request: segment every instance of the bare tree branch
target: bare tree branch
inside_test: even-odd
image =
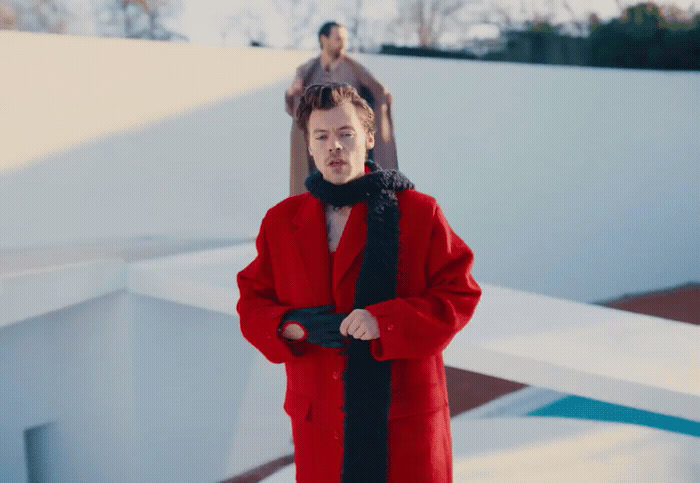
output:
[[[438,45],[442,37],[451,29],[459,30],[462,22],[456,14],[469,5],[474,4],[478,0],[416,0],[405,9],[399,12],[398,18],[392,23],[391,28],[394,32],[404,30],[408,34],[416,34],[418,43],[422,47],[434,47]]]
[[[291,48],[300,48],[305,38],[314,32],[316,27],[313,23],[313,18],[318,8],[316,0],[305,0],[301,1],[287,0],[271,0],[273,10],[282,18],[287,22],[288,41],[286,47]]]
[[[32,0],[30,1],[25,1],[3,2],[3,12],[7,19],[5,22],[17,29],[26,31],[56,33],[63,33],[66,31],[69,19],[69,15],[64,1],[60,0]]]
[[[99,0],[95,5],[96,28],[98,35],[112,37],[143,38],[161,40],[185,40],[184,36],[167,28],[164,24],[164,20],[177,14],[182,8],[182,0]]]
[[[10,5],[0,0],[0,30],[14,30],[18,28],[19,21],[17,13],[14,8]]]
[[[255,45],[260,46],[267,45],[267,34],[262,16],[257,12],[247,8],[227,17],[220,29],[220,34],[222,38],[222,44],[226,44],[227,39],[232,31],[238,33],[243,39],[245,45]]]

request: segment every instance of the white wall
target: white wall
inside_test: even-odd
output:
[[[178,304],[119,290],[110,294],[0,328],[0,481],[27,481],[24,430],[50,423],[43,442],[46,451],[42,466],[53,481],[176,481],[187,482],[218,481],[249,468],[238,432],[241,409],[255,358],[254,349],[241,337],[236,318],[231,315]]]
[[[597,300],[636,290],[653,289],[700,278],[696,229],[700,206],[696,198],[700,149],[694,100],[700,91],[698,73],[658,73],[365,56],[361,59],[388,84],[395,96],[394,114],[401,167],[421,190],[437,196],[455,230],[475,249],[478,281],[578,300]],[[46,435],[56,464],[48,469],[63,481],[214,481],[243,470],[245,448],[236,432],[242,425],[239,408],[250,405],[242,391],[257,360],[254,350],[241,339],[232,309],[209,310],[128,292],[122,265],[106,263],[110,276],[73,266],[65,278],[32,274],[35,285],[26,285],[17,277],[0,279],[0,301],[15,301],[0,310],[0,481],[23,481],[26,477],[23,435],[26,429],[55,422]],[[242,237],[255,235],[265,210],[287,193],[289,117],[282,111],[282,93],[291,78],[138,128],[116,133],[38,159],[17,169],[0,172],[0,249],[136,236]],[[235,301],[235,269],[228,281],[217,275],[213,299],[219,300],[228,290]],[[60,78],[32,79],[54,90]],[[61,292],[65,304],[53,304],[51,290]],[[250,57],[240,72],[259,67]],[[17,305],[15,292],[32,296]],[[62,115],[39,110],[37,115]],[[61,37],[46,37],[59,44]]]
[[[292,452],[290,423],[282,408],[285,385],[284,367],[268,363],[241,335],[235,309],[237,292],[230,282],[255,254],[252,243],[134,263],[127,267],[113,260],[80,263],[17,276],[27,292],[54,290],[57,296],[41,315],[11,321],[0,328],[0,468],[0,481],[26,481],[24,432],[45,424],[34,442],[39,448],[35,468],[57,481],[218,481]],[[698,416],[698,356],[691,341],[696,340],[697,326],[486,285],[472,322],[452,342],[444,354],[449,365],[610,402],[696,420]],[[74,292],[58,283],[67,280],[84,287],[106,279],[121,281],[111,292],[76,301]],[[51,274],[61,274],[55,286],[46,286]],[[2,278],[13,288],[12,275]]]
[[[247,389],[255,355],[254,349],[241,337],[237,317],[141,296],[134,295],[132,301],[134,332],[133,337],[135,424],[138,429],[136,463],[139,469],[138,481],[174,481],[187,482],[220,481],[231,476],[229,463],[237,434],[240,411]]]
[[[694,72],[655,72],[365,55],[360,58],[394,93],[393,111],[401,167],[420,189],[437,197],[453,226],[476,252],[475,274],[480,281],[580,301],[595,301],[633,292],[663,288],[700,279],[700,259],[696,256],[697,234],[700,142],[695,105],[700,91],[700,76]],[[291,78],[299,52],[260,50],[266,68],[279,70],[269,83],[169,117],[133,129],[118,132],[33,161],[15,170],[0,172],[0,249],[117,237],[156,236],[236,238],[254,236],[265,210],[288,193],[289,116],[283,111],[283,93]],[[219,55],[222,67],[237,63],[238,75],[262,69],[254,55],[201,47],[210,63]],[[180,57],[191,62],[192,81],[217,71],[196,69],[196,46],[187,46]],[[35,106],[39,116],[62,116],[49,106]],[[148,76],[170,72],[169,65],[152,64]],[[103,39],[103,55],[118,56],[120,51]],[[60,71],[45,88],[61,90]],[[182,46],[172,45],[165,48],[173,60]],[[162,102],[155,85],[143,87]],[[52,46],[60,46],[61,37],[46,37]],[[93,76],[91,63],[80,67]],[[113,74],[102,62],[105,77]],[[120,41],[125,53],[131,44]],[[143,93],[134,102],[145,103]]]
[[[133,403],[131,366],[129,302],[123,290],[67,308],[15,323],[0,330],[0,448],[0,481],[27,481],[23,436],[25,429],[54,422],[55,428],[48,443],[53,459],[48,468],[54,481],[133,481],[133,468],[130,464],[134,429],[131,413]]]
[[[459,234],[475,249],[475,275],[483,282],[580,301],[598,301],[629,293],[668,287],[700,279],[700,258],[696,256],[700,203],[695,193],[700,192],[700,131],[695,106],[700,95],[700,75],[695,72],[661,72],[368,56],[366,65],[382,74],[396,98],[394,113],[400,165],[420,189],[435,195]]]

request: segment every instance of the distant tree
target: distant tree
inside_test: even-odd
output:
[[[220,33],[223,45],[228,44],[228,39],[233,31],[236,33],[238,38],[242,40],[245,45],[250,46],[264,46],[268,45],[268,35],[263,18],[259,12],[247,8],[227,17],[220,27]]]
[[[220,31],[223,41],[235,35],[247,45],[264,44],[275,42],[278,46],[286,48],[302,48],[309,38],[315,38],[315,33],[319,26],[319,19],[317,18],[318,4],[317,0],[263,0],[249,5],[234,12],[222,22]]]
[[[577,34],[583,36],[588,36],[590,32],[586,21],[580,19],[576,14],[570,5],[567,0],[563,0],[562,5],[564,9],[570,17],[571,24],[575,29]]]
[[[599,25],[594,28],[590,37],[594,65],[610,67],[665,69],[700,70],[700,16],[691,16],[690,11],[683,15],[676,7],[664,11],[652,3],[642,3],[625,9],[620,18],[612,20],[608,23]]]
[[[514,22],[511,14],[508,9],[496,2],[492,2],[489,9],[482,17],[482,23],[490,23],[498,26],[501,31],[506,31],[514,29]]]
[[[686,70],[700,70],[700,14],[694,14],[691,18],[692,10],[680,14],[676,11],[668,12],[662,11],[662,16],[664,20],[665,34],[663,40],[663,68],[669,69]]]
[[[681,29],[685,26],[690,26],[693,21],[692,10],[684,10],[673,3],[659,6],[659,9],[666,24],[670,29]]]
[[[596,28],[600,26],[601,24],[601,20],[599,16],[595,13],[591,13],[588,17],[588,25],[591,30]]]
[[[0,20],[1,28],[11,28],[24,31],[52,33],[65,33],[69,20],[69,13],[64,0],[11,0],[9,1],[0,2]]]
[[[271,6],[271,11],[275,12],[286,24],[286,34],[287,40],[286,47],[291,48],[302,48],[305,39],[316,37],[316,32],[319,26],[319,20],[314,18],[318,8],[318,4],[316,0],[268,0]]]
[[[468,5],[473,4],[474,0],[414,0],[409,2],[401,2],[398,15],[391,27],[396,32],[402,32],[417,40],[419,46],[425,48],[433,48],[439,46],[441,38],[451,29],[463,30],[465,25],[458,13]]]
[[[13,30],[17,29],[18,25],[18,19],[17,14],[14,8],[7,3],[0,0],[0,30]]]
[[[363,22],[363,17],[362,12],[364,4],[363,0],[356,0],[350,4],[350,2],[346,3],[346,24],[349,34],[350,51],[362,50],[363,42],[362,38],[360,35]]]
[[[185,36],[168,28],[165,23],[167,19],[176,16],[182,9],[183,5],[182,0],[97,0],[95,6],[95,14],[97,21],[96,29],[99,36],[137,38],[157,40],[186,40]]]
[[[542,18],[535,18],[534,20],[526,21],[525,24],[525,30],[530,32],[546,34],[554,34],[558,32],[559,28],[557,25],[553,25],[548,19]]]

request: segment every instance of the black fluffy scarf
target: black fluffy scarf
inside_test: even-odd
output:
[[[396,192],[415,187],[403,174],[395,170],[385,171],[372,162],[367,162],[371,172],[357,179],[342,185],[335,185],[324,180],[320,172],[315,172],[308,177],[305,183],[311,194],[326,203],[338,207],[351,205],[364,201],[368,203],[367,225],[368,229],[363,261],[356,287],[354,308],[361,308],[394,298],[396,294],[399,255],[399,223],[400,213]],[[391,361],[378,361],[371,356],[370,342],[350,338],[346,350],[348,357],[347,369],[344,374],[345,390],[345,431],[342,481],[346,483],[363,483],[386,482],[388,467],[388,419],[391,400]]]

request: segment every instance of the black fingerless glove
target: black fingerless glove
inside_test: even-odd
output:
[[[343,336],[339,331],[340,324],[348,314],[338,313],[329,313],[334,307],[330,305],[298,309],[287,312],[280,323],[279,330],[281,335],[287,325],[294,323],[301,325],[305,332],[305,336],[302,340],[325,347],[332,348],[343,348],[345,345]]]

